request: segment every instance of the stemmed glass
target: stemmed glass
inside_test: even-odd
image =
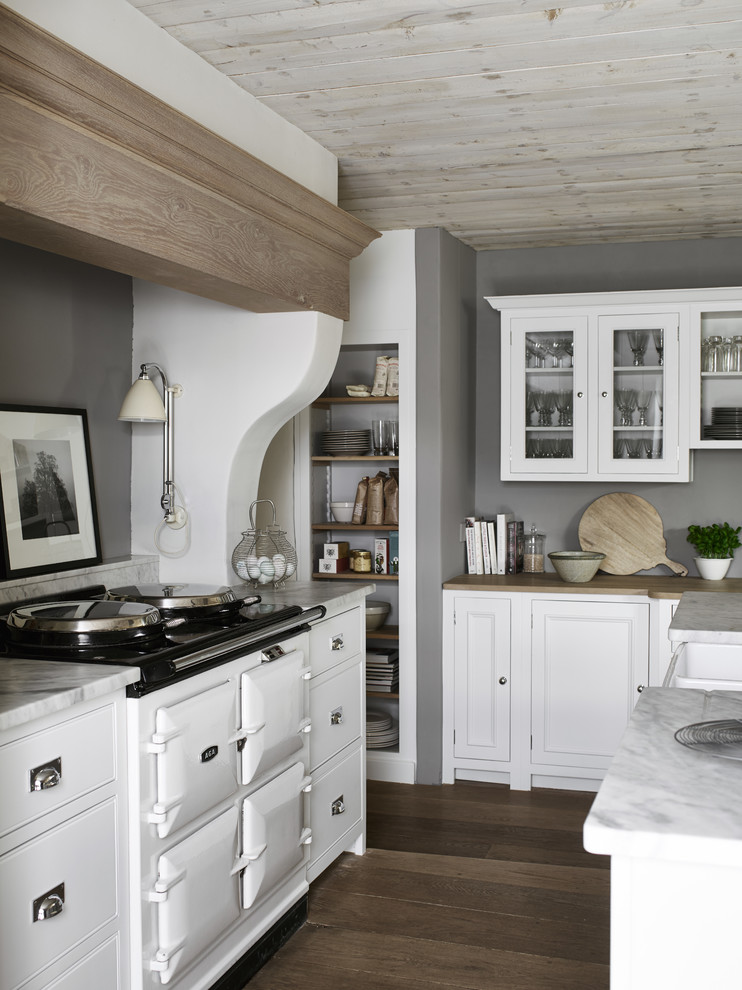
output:
[[[556,405],[555,393],[550,391],[546,391],[541,394],[541,401],[539,425],[547,427],[552,425],[552,418]]]
[[[533,389],[528,389],[526,392],[526,426],[532,426],[532,414],[538,410],[537,390]]]
[[[637,404],[637,396],[635,391],[630,389],[616,389],[615,396],[616,400],[616,404],[621,415],[621,426],[632,426],[632,413]]]
[[[658,356],[658,363],[661,367],[663,364],[663,354],[664,350],[663,337],[663,331],[659,329],[653,331],[653,338],[654,346]]]
[[[642,390],[638,392],[636,402],[636,407],[639,412],[639,426],[647,426],[647,412],[653,396],[654,392],[650,390]]]
[[[647,347],[648,339],[647,333],[643,331],[629,331],[628,336],[629,344],[633,354],[633,362],[634,366],[642,366],[644,363],[644,355]]]
[[[559,426],[572,426],[572,391],[568,389],[561,389],[556,392],[556,408],[559,414],[558,421]]]
[[[546,350],[543,343],[526,338],[526,352],[533,358],[534,362],[531,366],[539,368],[544,366],[544,361]]]
[[[627,450],[629,459],[634,459],[639,458],[642,450],[642,445],[641,440],[633,438],[626,438],[625,441],[626,450]]]

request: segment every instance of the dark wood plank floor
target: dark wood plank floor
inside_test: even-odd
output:
[[[582,825],[595,795],[557,790],[512,791],[500,785],[462,782],[438,787],[368,782],[368,853],[362,857],[346,854],[315,881],[310,890],[308,922],[249,983],[249,990],[424,990],[428,988],[459,990],[607,990],[609,983],[609,860],[588,854],[582,849]]]

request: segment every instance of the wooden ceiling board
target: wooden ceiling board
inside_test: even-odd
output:
[[[454,0],[218,0],[207,5],[193,0],[130,0],[141,12],[281,116],[289,120],[338,157],[340,206],[378,230],[441,226],[478,250],[616,241],[739,236],[742,222],[739,88],[742,53],[742,8],[737,0],[612,0],[571,0],[551,9],[538,0],[492,0],[464,5]]]

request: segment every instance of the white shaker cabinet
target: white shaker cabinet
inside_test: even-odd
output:
[[[617,748],[639,695],[647,685],[649,673],[649,604],[635,603],[566,601],[562,600],[537,600],[532,603],[532,731],[531,762],[537,766],[606,770]]]
[[[690,461],[687,417],[679,402],[688,376],[687,361],[689,330],[689,306],[645,299],[640,294],[617,293],[569,296],[489,297],[487,302],[501,313],[501,476],[504,480],[603,481],[689,481]]]
[[[657,679],[666,660],[658,652],[663,637],[656,623],[669,619],[669,610],[657,608],[668,604],[641,597],[517,592],[443,591],[443,783],[469,779],[509,784],[515,790],[535,786],[596,790],[615,752],[635,704],[650,679],[650,660]]]

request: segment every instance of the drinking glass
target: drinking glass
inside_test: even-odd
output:
[[[394,456],[399,456],[399,449],[398,420],[384,420],[384,444],[387,454]]]
[[[641,440],[633,438],[627,438],[624,440],[629,459],[635,459],[640,457],[642,450]]]
[[[537,391],[534,389],[528,389],[526,392],[526,425],[529,426],[533,425],[532,420],[532,416],[534,412],[538,411],[537,398]]]
[[[380,419],[374,419],[372,422],[372,443],[374,456],[385,456],[388,452],[386,445],[386,440],[385,421]]]
[[[737,372],[742,371],[742,335],[736,335],[732,338],[734,350],[732,363],[733,367],[729,369]]]
[[[644,355],[647,347],[648,339],[648,334],[643,331],[629,331],[628,336],[629,344],[633,354],[633,362],[634,366],[640,366],[644,364]]]
[[[548,391],[544,391],[541,397],[542,401],[540,415],[540,426],[552,426],[552,417],[556,407],[556,397],[554,392]]]
[[[620,459],[624,457],[626,452],[625,449],[625,441],[623,437],[617,436],[614,439],[614,459]]]
[[[616,389],[615,398],[617,406],[621,415],[621,426],[632,426],[632,413],[636,406],[637,396],[634,390],[622,388],[624,389]]]
[[[650,390],[642,390],[637,393],[636,407],[639,412],[639,426],[646,426],[647,422],[646,415],[654,394],[654,392]]]
[[[663,354],[664,350],[663,339],[663,331],[659,329],[653,331],[653,339],[654,345],[658,358],[658,363],[661,367],[663,364]]]
[[[709,372],[716,372],[721,370],[721,346],[722,340],[721,336],[713,335],[708,337],[706,344],[706,351],[704,357],[704,361],[703,370]]]
[[[558,426],[572,426],[572,391],[568,389],[563,389],[556,392],[556,407],[558,414]]]

